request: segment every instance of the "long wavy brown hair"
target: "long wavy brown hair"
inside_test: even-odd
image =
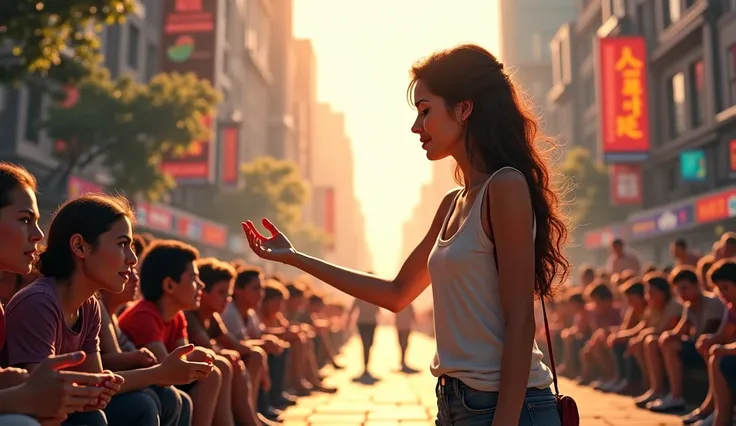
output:
[[[564,216],[561,211],[561,200],[553,187],[545,157],[555,145],[552,139],[541,134],[535,117],[527,103],[521,97],[509,74],[492,54],[477,45],[466,44],[437,52],[415,64],[410,71],[411,82],[406,94],[411,101],[414,88],[419,80],[434,94],[443,98],[449,111],[459,102],[472,101],[473,109],[467,120],[464,144],[469,159],[473,167],[485,173],[492,173],[506,166],[515,167],[526,177],[537,227],[535,243],[535,293],[541,297],[551,296],[554,282],[563,282],[569,273],[569,264],[563,254],[568,232]],[[461,183],[462,172],[456,165],[455,178]],[[545,150],[539,148],[543,144],[550,148]]]

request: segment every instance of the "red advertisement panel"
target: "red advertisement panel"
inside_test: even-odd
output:
[[[610,37],[599,39],[599,87],[601,107],[601,137],[604,160],[608,163],[621,163],[641,162],[647,160],[650,147],[647,80],[647,51],[645,39],[641,37]]]
[[[726,191],[711,195],[698,199],[695,203],[695,219],[696,223],[706,223],[736,217],[736,190],[732,189]]]
[[[104,188],[100,185],[93,182],[90,182],[75,176],[71,176],[68,181],[67,190],[67,195],[69,199],[73,199],[78,197],[87,193],[100,193],[104,192]]]
[[[178,155],[171,153],[165,155],[161,165],[161,170],[181,183],[189,183],[206,182],[210,180],[211,176],[211,144],[210,140],[194,141],[189,147],[185,153]],[[210,130],[211,135],[212,123],[212,117],[208,116],[203,119],[205,124]]]
[[[233,126],[225,126],[222,131],[222,149],[221,157],[222,172],[221,177],[223,185],[233,186],[237,185],[239,181],[239,133],[239,127]]]
[[[208,80],[215,85],[215,66],[217,10],[218,0],[163,0],[163,22],[161,58],[161,72],[195,73],[199,78]],[[212,137],[195,143],[184,156],[165,155],[161,169],[181,183],[193,184],[210,182],[213,178],[211,149]],[[211,119],[206,123],[211,126]]]
[[[640,165],[634,164],[615,164],[610,167],[610,173],[609,177],[610,183],[610,201],[612,205],[637,205],[641,204],[643,196],[642,183],[642,173]]]
[[[223,247],[227,245],[227,232],[226,228],[219,226],[205,223],[202,227],[202,240],[206,243],[218,247]]]

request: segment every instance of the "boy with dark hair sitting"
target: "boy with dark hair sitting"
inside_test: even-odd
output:
[[[697,343],[702,335],[717,332],[722,320],[725,306],[720,298],[714,294],[705,291],[695,268],[687,265],[675,267],[670,276],[671,284],[676,287],[681,299],[686,303],[680,322],[672,331],[662,333],[656,347],[650,344],[647,348],[652,371],[659,373],[651,376],[656,379],[648,393],[637,401],[639,405],[643,404],[652,411],[665,412],[684,408],[685,403],[682,393],[684,368],[706,368],[706,363],[699,349],[702,343]],[[658,391],[665,388],[665,379],[669,385],[669,393],[662,395]]]
[[[258,425],[269,420],[263,419],[259,420],[256,414],[253,395],[259,388],[250,389],[249,375],[241,356],[245,361],[250,357],[254,373],[260,377],[263,369],[263,359],[243,342],[232,337],[220,316],[225,309],[230,299],[236,272],[235,268],[229,264],[213,258],[207,258],[196,261],[200,279],[204,284],[204,289],[198,309],[185,312],[189,338],[192,343],[198,346],[210,349],[227,359],[233,367],[232,384],[222,383],[222,386],[231,386],[232,396],[231,406],[235,419],[239,424]]]
[[[264,292],[262,282],[263,276],[262,269],[255,267],[245,267],[237,270],[237,275],[235,279],[232,299],[228,304],[222,315],[223,322],[235,339],[245,342],[249,347],[267,354],[267,364],[261,378],[258,394],[255,398],[257,410],[269,419],[277,419],[279,412],[273,408],[281,408],[296,404],[296,398],[291,394],[284,392],[284,380],[286,372],[286,362],[288,343],[272,335],[265,334],[261,326],[261,321],[257,312],[260,307]]]
[[[144,252],[138,267],[140,278],[140,291],[143,298],[126,309],[119,317],[119,325],[122,332],[139,348],[148,348],[157,359],[162,360],[170,353],[180,347],[188,344],[187,325],[184,311],[198,308],[203,286],[198,277],[198,270],[195,263],[200,254],[194,247],[178,241],[170,240],[155,240]],[[201,348],[197,348],[186,356],[191,361],[207,362],[215,364],[212,373],[189,385],[179,387],[190,394],[194,407],[192,419],[192,426],[233,425],[232,414],[228,405],[218,404],[218,400],[231,401],[231,395],[223,395],[221,384],[225,376],[229,381],[232,374],[232,367],[225,358],[217,357],[210,351]]]

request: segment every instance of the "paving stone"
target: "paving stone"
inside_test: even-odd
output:
[[[327,383],[340,389],[333,395],[317,394],[299,399],[298,404],[287,409],[284,415],[284,425],[293,426],[339,425],[344,426],[433,426],[437,411],[435,393],[436,379],[429,374],[428,366],[435,351],[433,339],[416,333],[412,338],[407,358],[410,365],[420,370],[418,374],[408,375],[396,372],[399,354],[395,331],[388,327],[379,327],[376,332],[374,348],[372,354],[370,371],[381,380],[370,386],[351,381],[361,373],[362,355],[359,340],[355,338],[347,342],[338,361],[347,367],[343,370],[324,369],[328,376]],[[602,393],[582,386],[561,377],[560,388],[563,393],[576,399],[581,413],[581,426],[672,426],[682,424],[678,416],[653,413],[636,407],[630,397]]]

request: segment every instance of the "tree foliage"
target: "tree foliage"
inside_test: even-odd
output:
[[[195,141],[209,137],[208,129],[203,122],[203,117],[212,112],[221,97],[206,80],[200,80],[193,74],[158,74],[146,85],[127,77],[112,81],[107,70],[99,68],[72,89],[78,94],[76,101],[61,102],[50,108],[47,119],[40,124],[53,141],[63,141],[63,149],[56,151],[61,164],[52,176],[51,186],[63,187],[69,175],[94,163],[103,166],[112,177],[114,187],[123,189],[130,194],[140,193],[155,200],[173,186],[172,180],[161,172],[159,167],[164,151],[182,152]]]
[[[224,222],[233,229],[240,229],[240,223],[248,218],[259,226],[261,218],[268,218],[277,224],[300,250],[314,254],[320,254],[329,240],[325,233],[313,225],[303,221],[301,214],[309,195],[309,185],[303,180],[295,163],[270,157],[260,157],[241,166],[241,174],[245,184],[240,190],[230,192],[224,191],[216,196],[212,212],[210,216]]]
[[[55,77],[57,81],[67,82],[78,78],[85,74],[85,70],[99,61],[99,51],[100,41],[98,36],[103,24],[113,24],[124,20],[125,15],[134,11],[134,0],[55,0],[51,1],[31,0],[0,0],[0,83],[17,82],[29,76],[46,76]]]
[[[569,210],[571,218],[575,225],[590,229],[625,220],[628,214],[634,210],[631,206],[611,206],[609,174],[606,166],[594,158],[589,150],[581,147],[574,147],[567,151],[560,167],[560,171],[566,180],[572,184],[572,199],[569,205]]]

